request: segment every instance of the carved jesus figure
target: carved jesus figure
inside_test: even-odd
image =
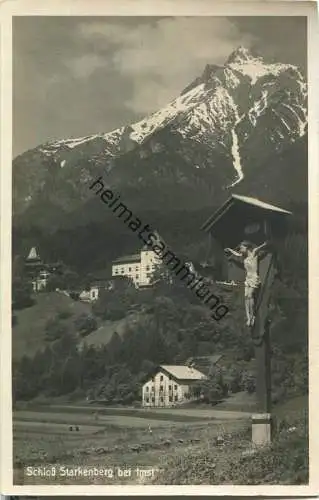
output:
[[[262,252],[268,243],[266,242],[259,246],[255,246],[252,242],[244,241],[239,246],[238,251],[229,248],[225,248],[225,252],[228,257],[233,258],[243,264],[246,273],[245,284],[245,306],[247,322],[247,326],[251,327],[255,324],[256,305],[261,283],[259,272],[259,262]]]

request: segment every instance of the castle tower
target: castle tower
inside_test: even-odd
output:
[[[36,247],[32,247],[30,250],[30,251],[27,258],[26,257],[26,262],[30,263],[41,262],[41,259],[37,251]]]

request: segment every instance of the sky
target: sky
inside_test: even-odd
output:
[[[223,64],[232,51],[242,45],[255,51],[267,61],[296,64],[306,73],[306,19],[298,17],[144,17],[55,17],[14,17],[13,24],[13,156],[17,155],[47,141],[106,132],[138,120],[164,106],[178,95],[191,81],[202,73],[206,64]]]

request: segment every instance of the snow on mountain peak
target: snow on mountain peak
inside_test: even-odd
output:
[[[132,125],[133,132],[130,134],[130,138],[140,143],[141,142],[156,129],[161,128],[177,117],[181,113],[186,111],[197,105],[200,98],[204,92],[204,84],[200,84],[174,100],[170,104],[146,118]]]
[[[256,57],[246,48],[242,46],[240,46],[232,52],[228,58],[226,62],[226,66],[227,65],[234,63],[238,64],[245,63],[246,63],[253,60],[261,60],[261,58],[260,57]]]
[[[64,154],[60,159],[62,169],[65,164],[65,151],[85,147],[89,152],[98,149],[99,161],[108,161],[141,145],[148,147],[147,140],[166,127],[183,138],[204,144],[210,148],[226,153],[231,160],[235,171],[235,179],[228,187],[234,186],[243,179],[246,159],[242,153],[250,136],[258,135],[259,125],[267,114],[276,120],[276,129],[281,142],[285,140],[293,141],[295,137],[304,135],[307,123],[306,108],[307,84],[297,67],[290,64],[276,63],[269,63],[246,48],[240,45],[228,58],[224,65],[207,64],[202,75],[194,80],[181,94],[164,107],[141,120],[128,126],[122,126],[111,132],[78,138],[57,141],[46,144],[41,152],[47,156],[56,155],[60,149]],[[152,152],[161,151],[161,145],[151,140]],[[89,161],[95,161],[93,156]]]
[[[303,78],[297,68],[291,64],[273,63],[268,63],[260,56],[255,55],[246,48],[241,46],[236,49],[228,58],[225,64],[225,67],[239,72],[243,75],[249,77],[253,86],[256,83],[258,79],[267,75],[278,76],[283,72],[292,69],[302,82]]]

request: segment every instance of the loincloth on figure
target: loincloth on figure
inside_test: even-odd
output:
[[[247,276],[245,282],[245,297],[250,298],[251,298],[256,294],[260,287],[261,283],[261,281],[258,275],[250,275],[252,276]]]

